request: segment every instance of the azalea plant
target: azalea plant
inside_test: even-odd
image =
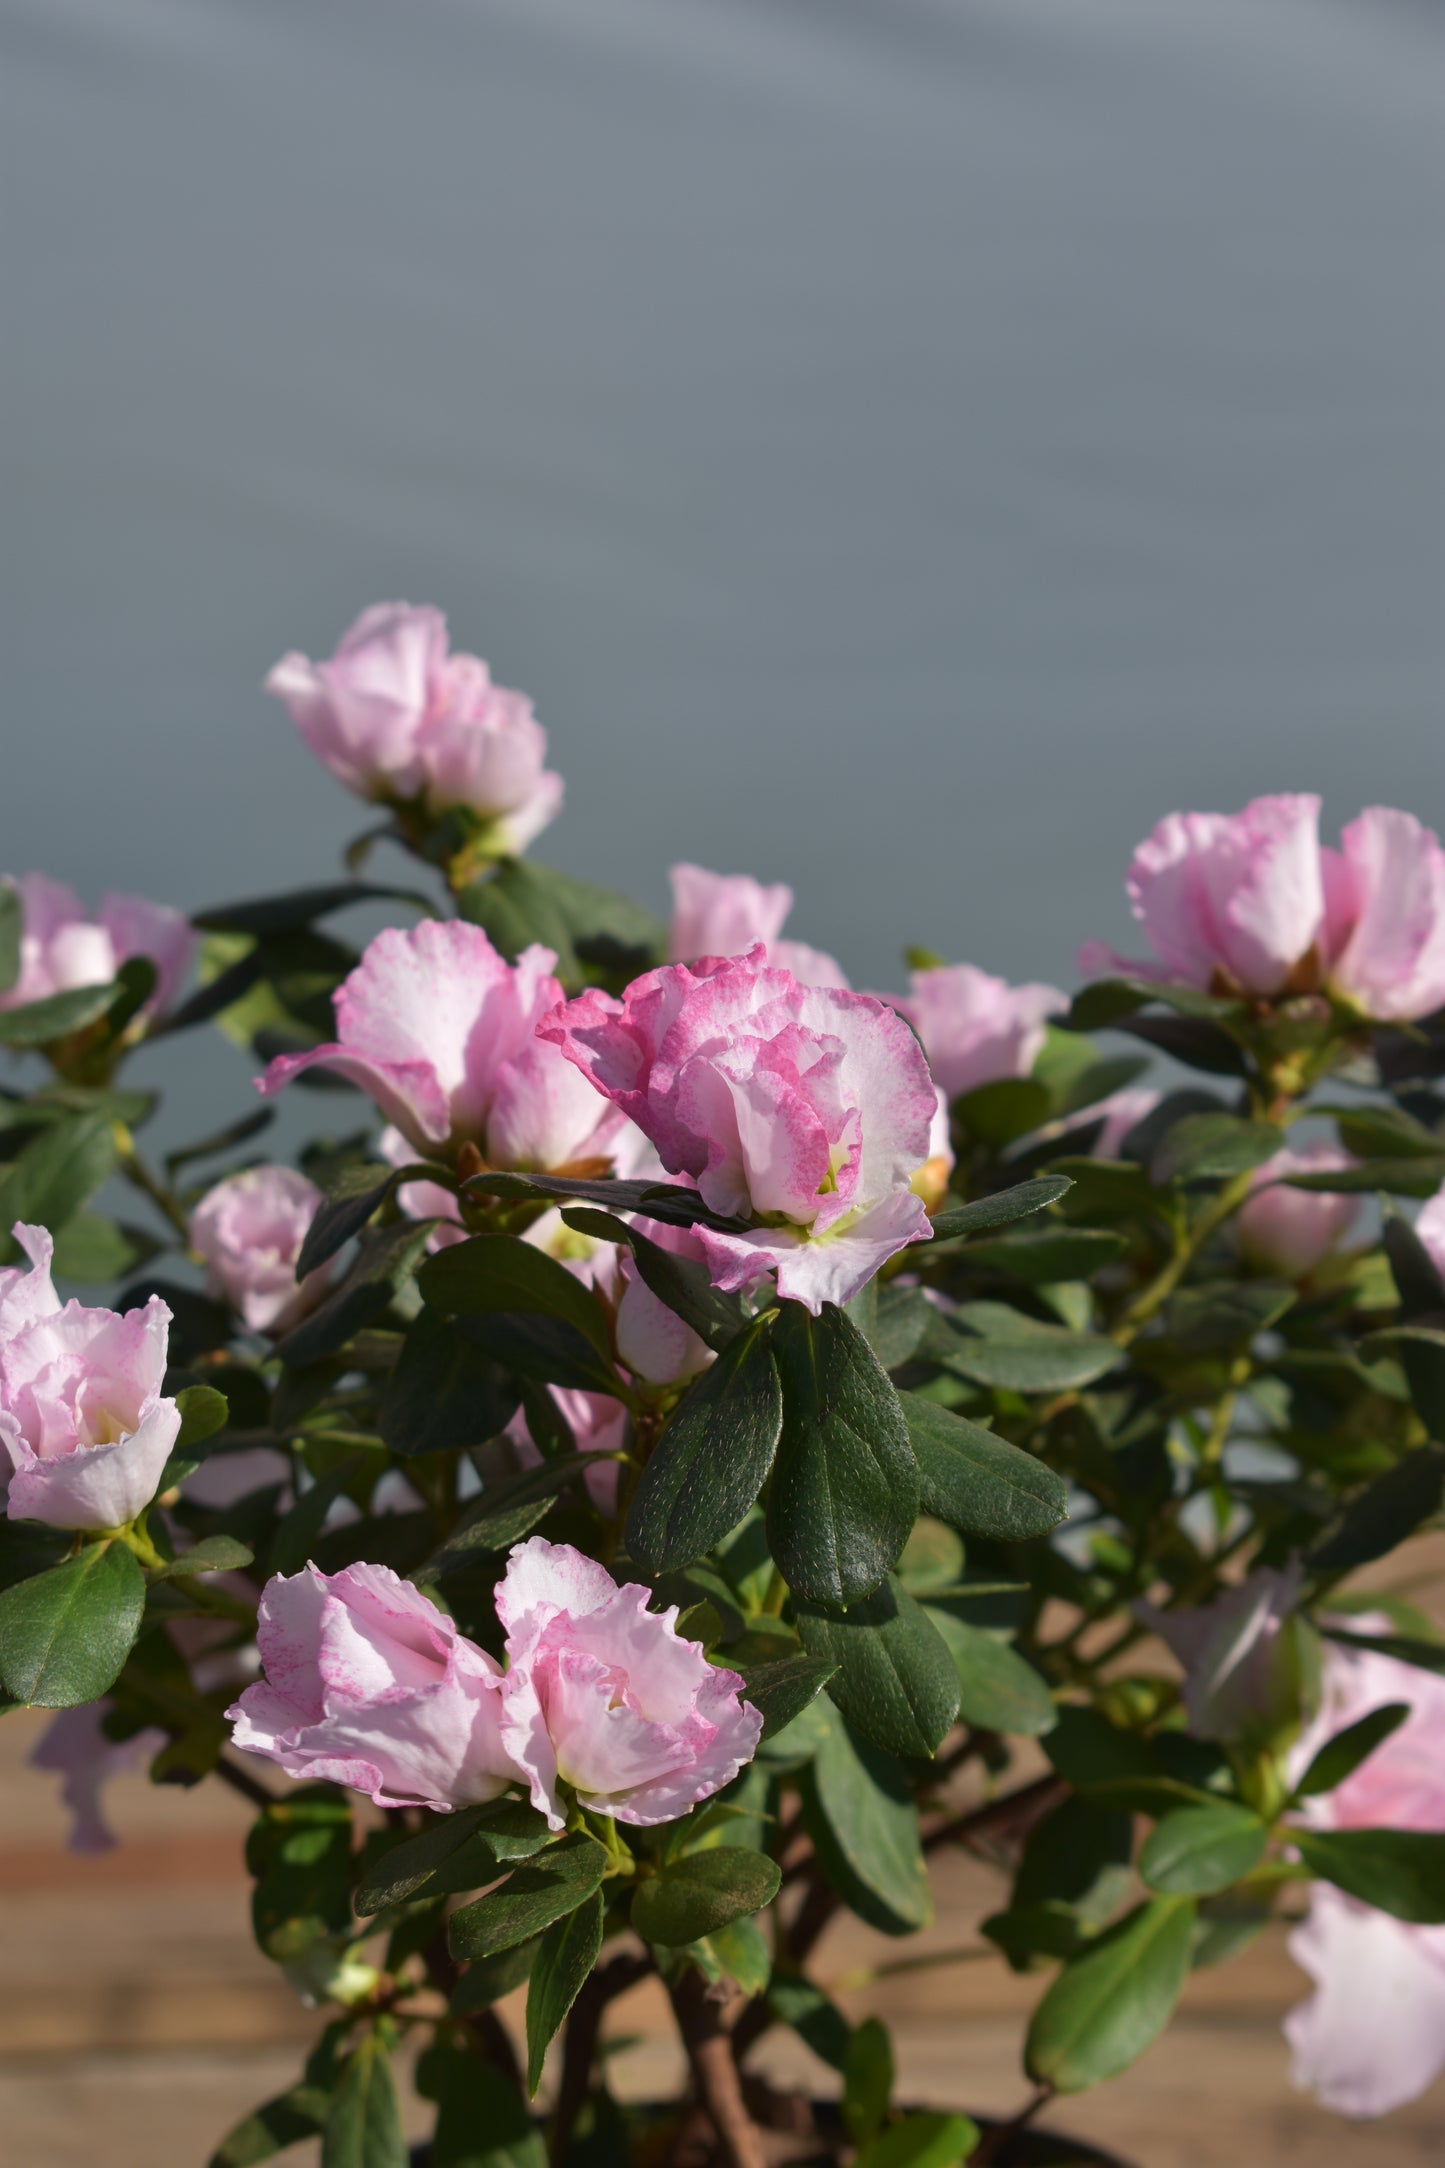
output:
[[[1226,1962],[1276,1919],[1310,1984],[1286,2024],[1296,2081],[1345,2114],[1375,2116],[1418,2094],[1445,2064],[1445,1635],[1393,1551],[1439,1520],[1445,1452],[1445,850],[1410,813],[1369,808],[1328,848],[1309,795],[1161,820],[1127,875],[1147,960],[1087,948],[1075,996],[913,950],[906,991],[856,992],[833,957],[784,936],[790,890],[678,865],[672,922],[521,856],[562,805],[531,704],[449,643],[433,609],[370,609],[323,664],[290,654],[268,680],[312,751],[378,814],[337,882],[196,913],[110,896],[96,910],[39,874],[0,888],[0,1038],[18,1057],[6,1104],[0,1285],[0,1674],[9,1703],[57,1711],[33,1758],[60,1777],[82,1849],[108,1844],[101,1783],[128,1762],[169,1783],[224,1782],[251,1802],[255,1937],[321,2019],[298,2082],[220,2139],[212,2168],[246,2168],[321,2132],[325,2168],[403,2168],[396,2062],[432,2111],[429,2168],[842,2160],[867,2168],[1102,2159],[1056,2135],[1063,2097],[1123,2071],[1165,2028],[1191,1969]],[[959,1846],[996,1871],[995,1909],[936,1965],[986,1954],[1038,1982],[1010,2121],[899,2100],[886,2028],[848,2020],[830,1990],[829,1928],[848,1913],[882,1936],[871,1977],[886,1980],[931,1918],[930,1861]],[[129,1054],[206,1024],[254,1057],[216,1133],[157,1153],[140,1141],[157,1104],[125,1079]],[[650,1975],[667,1994],[690,2076],[675,2102],[618,2099],[613,2004]],[[817,2076],[796,2094],[764,2081],[754,2056],[778,2028],[798,2036]],[[279,1094],[317,1130],[291,1165],[262,1156]],[[394,919],[357,955],[327,925],[355,904]],[[396,885],[362,878],[379,843],[415,862]]]

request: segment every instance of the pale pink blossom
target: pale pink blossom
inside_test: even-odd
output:
[[[1164,818],[1135,853],[1126,884],[1133,911],[1155,953],[1150,960],[1129,960],[1096,941],[1080,949],[1079,968],[1089,976],[1116,973],[1266,999],[1324,988],[1376,1021],[1410,1021],[1445,1004],[1445,856],[1435,835],[1409,813],[1369,807],[1344,829],[1340,851],[1320,846],[1320,800],[1312,794],[1283,794],[1255,799],[1238,814],[1181,813]]]
[[[181,1415],[174,1399],[162,1397],[170,1312],[159,1296],[125,1315],[71,1301],[61,1307],[49,1277],[53,1243],[45,1229],[17,1224],[13,1233],[33,1262],[28,1276],[10,1271],[0,1298],[0,1375],[0,1439],[12,1466],[6,1506],[10,1517],[70,1528],[102,1529],[126,1526],[151,1502],[179,1430]]]
[[[183,913],[122,893],[105,894],[91,919],[73,888],[34,872],[9,883],[21,899],[20,973],[14,986],[0,996],[0,1009],[20,1006],[76,989],[111,984],[122,964],[141,957],[154,963],[158,979],[141,1012],[150,1016],[172,1007],[195,947],[195,935]]]
[[[361,614],[326,663],[288,652],[269,674],[265,688],[284,702],[308,746],[341,781],[364,798],[402,804],[419,801],[431,815],[459,806],[494,824],[497,845],[509,852],[521,851],[561,810],[562,778],[545,769],[546,737],[525,694],[493,684],[486,664],[471,654],[449,652],[446,620],[439,610],[396,603],[376,605]]]
[[[1445,2068],[1445,1927],[1407,1923],[1366,1906],[1326,1883],[1313,1883],[1308,1917],[1289,1937],[1290,1954],[1315,1983],[1315,1993],[1289,2013],[1284,2025],[1293,2053],[1293,2079],[1343,2115],[1380,2116],[1420,2095]],[[1445,1832],[1445,1679],[1385,1655],[1325,1642],[1322,1706],[1317,1720],[1291,1757],[1296,1779],[1324,1741],[1387,1703],[1407,1703],[1411,1713],[1334,1791],[1309,1797],[1302,1810],[1310,1824],[1327,1830],[1380,1828]],[[1354,1617],[1355,1631],[1389,1631],[1387,1618]]]
[[[1234,1220],[1238,1248],[1248,1264],[1290,1280],[1307,1278],[1332,1253],[1357,1222],[1363,1200],[1356,1194],[1301,1190],[1283,1186],[1286,1176],[1335,1171],[1357,1164],[1352,1156],[1327,1142],[1298,1149],[1284,1148],[1255,1171],[1251,1192]]]
[[[1222,1741],[1271,1737],[1298,1725],[1304,1712],[1300,1661],[1291,1619],[1300,1593],[1301,1571],[1294,1563],[1285,1571],[1259,1567],[1242,1583],[1205,1605],[1168,1611],[1142,1600],[1133,1606],[1138,1619],[1159,1636],[1184,1667],[1184,1700],[1193,1736]]]
[[[1415,1233],[1438,1273],[1445,1279],[1445,1185],[1422,1206],[1415,1223]]]
[[[207,1265],[207,1291],[231,1304],[251,1331],[283,1334],[323,1298],[331,1275],[329,1265],[315,1269],[299,1285],[294,1272],[298,1257],[323,1193],[300,1172],[282,1165],[262,1165],[227,1177],[208,1191],[192,1213],[189,1226],[190,1246]]]
[[[1159,1091],[1140,1086],[1124,1088],[1110,1095],[1088,1110],[1086,1118],[1090,1123],[1102,1117],[1103,1125],[1091,1149],[1093,1157],[1109,1160],[1116,1159],[1128,1135],[1153,1112],[1163,1096]]]
[[[761,944],[743,958],[664,967],[635,981],[620,1000],[593,990],[566,1005],[539,1027],[653,1141],[668,1172],[692,1177],[710,1211],[754,1222],[736,1233],[700,1225],[697,1236],[715,1285],[741,1289],[776,1271],[779,1292],[817,1311],[825,1301],[845,1302],[899,1249],[930,1234],[926,1211],[908,1185],[928,1157],[937,1104],[935,1088],[918,1044],[902,1020],[874,998],[834,988],[804,987],[765,959]]]
[[[705,957],[730,957],[746,953],[759,942],[765,945],[768,962],[791,972],[801,985],[848,987],[848,979],[835,958],[804,943],[780,937],[795,898],[787,883],[764,885],[747,875],[721,875],[687,862],[674,865],[669,874],[675,902],[669,931],[668,954],[671,963],[693,964]]]
[[[1045,1042],[1047,1018],[1067,1011],[1069,998],[1057,989],[1037,983],[1014,986],[967,963],[932,968],[912,974],[909,996],[894,1003],[916,1031],[938,1084],[950,1100],[989,1082],[1028,1076]]]
[[[503,1680],[503,1737],[515,1761],[526,1771],[533,1803],[557,1830],[567,1818],[559,1787],[568,1786],[583,1806],[627,1823],[650,1825],[674,1819],[730,1782],[756,1751],[763,1721],[759,1713],[739,1697],[746,1682],[737,1674],[710,1664],[701,1647],[677,1636],[677,1607],[652,1614],[646,1587],[616,1584],[604,1567],[573,1548],[536,1537],[514,1548],[497,1594],[497,1609],[507,1634],[508,1669]]]
[[[579,1453],[614,1454],[625,1446],[628,1428],[628,1410],[610,1395],[554,1385],[546,1388],[571,1434],[574,1448]],[[615,1512],[619,1462],[608,1457],[586,1471],[586,1486],[594,1503],[603,1513]],[[523,1467],[539,1464],[543,1456],[532,1437],[525,1407],[518,1409],[505,1430]]]
[[[482,929],[463,921],[425,920],[409,932],[389,928],[374,939],[335,997],[338,1041],[274,1060],[257,1084],[264,1096],[274,1095],[305,1069],[322,1066],[358,1085],[423,1157],[472,1141],[491,1166],[538,1171],[610,1156],[610,1141],[624,1126],[619,1116],[597,1108],[596,1099],[558,1050],[537,1036],[537,1024],[563,1000],[551,950],[530,945],[512,966],[499,955]]]
[[[380,1806],[424,1805],[440,1811],[488,1801],[527,1776],[511,1759],[501,1740],[500,1667],[417,1589],[384,1566],[361,1563],[329,1576],[312,1567],[268,1581],[259,1609],[257,1637],[265,1678],[248,1687],[228,1712],[236,1747],[274,1759],[293,1778],[336,1782],[365,1794]]]
[[[142,1768],[168,1744],[168,1733],[157,1727],[146,1727],[119,1741],[111,1738],[103,1727],[113,1705],[107,1697],[90,1703],[60,1710],[54,1715],[28,1758],[31,1768],[61,1776],[60,1798],[70,1817],[66,1846],[79,1854],[99,1854],[114,1848],[118,1841],[102,1810],[102,1792],[107,1783],[117,1776]]]

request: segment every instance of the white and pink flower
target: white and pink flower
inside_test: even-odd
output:
[[[491,1800],[522,1778],[501,1740],[501,1668],[415,1587],[384,1566],[362,1563],[329,1576],[312,1567],[268,1582],[259,1610],[257,1636],[265,1677],[247,1688],[228,1712],[236,1747],[273,1759],[293,1778],[343,1783],[383,1806],[423,1805],[442,1811]]]
[[[560,811],[563,789],[561,777],[545,769],[547,739],[525,694],[493,684],[486,663],[468,653],[450,653],[445,617],[435,609],[391,602],[367,609],[347,631],[330,660],[318,663],[292,651],[268,674],[266,689],[284,702],[307,745],[340,781],[364,798],[402,804],[419,800],[433,816],[461,806],[494,826],[498,846],[508,852],[522,851]]]
[[[897,1250],[930,1234],[925,1206],[908,1185],[929,1156],[937,1106],[936,1090],[914,1034],[883,1002],[839,989],[804,986],[768,962],[761,944],[743,958],[664,967],[633,982],[620,1000],[593,990],[560,1008],[539,1029],[652,1140],[667,1171],[693,1178],[710,1211],[753,1223],[733,1233],[699,1225],[698,1239],[715,1285],[745,1289],[775,1271],[779,1292],[817,1311],[825,1301],[847,1302]]]
[[[729,957],[744,954],[761,941],[769,962],[792,973],[801,985],[848,987],[848,979],[835,958],[802,942],[782,937],[781,930],[793,906],[794,893],[786,883],[763,885],[748,875],[723,875],[684,861],[670,868],[674,905],[669,931],[668,956],[672,963],[692,964],[706,957]]]
[[[0,996],[0,1008],[20,1007],[70,990],[111,984],[122,964],[142,957],[156,966],[156,983],[142,1010],[147,1016],[163,1013],[173,1005],[195,949],[195,935],[186,917],[174,909],[117,892],[104,895],[92,919],[73,888],[34,872],[9,883],[21,901],[20,971],[15,984]]]
[[[1090,941],[1080,952],[1079,968],[1092,977],[1114,972],[1211,991],[1269,999],[1324,988],[1371,1020],[1393,1022],[1416,1020],[1445,1004],[1445,855],[1435,834],[1407,812],[1370,807],[1344,828],[1339,851],[1319,844],[1320,798],[1311,794],[1283,794],[1256,799],[1236,815],[1187,812],[1162,819],[1135,853],[1126,884],[1132,908],[1155,955],[1144,962],[1123,958],[1104,944]]]
[[[227,1177],[206,1193],[190,1216],[189,1244],[207,1265],[207,1292],[228,1301],[252,1331],[283,1335],[323,1298],[331,1276],[330,1266],[319,1267],[298,1284],[294,1273],[297,1260],[323,1193],[300,1172],[282,1165],[263,1165]]]
[[[1357,1223],[1363,1201],[1358,1194],[1302,1190],[1283,1186],[1288,1175],[1333,1172],[1358,1164],[1351,1155],[1327,1142],[1296,1150],[1284,1148],[1256,1170],[1250,1194],[1238,1212],[1234,1225],[1239,1251],[1250,1265],[1289,1280],[1306,1279],[1332,1254]]]
[[[0,1440],[11,1462],[7,1515],[66,1528],[105,1529],[126,1526],[151,1502],[181,1426],[176,1400],[162,1395],[171,1312],[159,1297],[124,1315],[70,1301],[62,1307],[50,1279],[53,1240],[45,1229],[17,1223],[13,1233],[32,1261],[32,1269],[10,1268],[0,1275]]]
[[[559,1786],[568,1785],[583,1806],[630,1824],[649,1825],[674,1819],[730,1782],[756,1751],[763,1717],[740,1697],[746,1683],[738,1674],[710,1665],[701,1647],[677,1636],[677,1607],[650,1613],[646,1587],[617,1584],[603,1566],[573,1548],[535,1537],[513,1549],[496,1605],[507,1634],[508,1668],[503,1681],[503,1739],[527,1779],[533,1803],[555,1830],[566,1824]]]
[[[1315,1992],[1285,2019],[1296,2085],[1313,2091],[1334,2111],[1356,2117],[1381,2116],[1421,2094],[1445,2068],[1445,1927],[1409,1923],[1364,1905],[1328,1883],[1313,1883],[1308,1916],[1289,1936],[1290,1955],[1315,1983]],[[1293,1756],[1296,1778],[1324,1741],[1388,1703],[1406,1703],[1411,1713],[1335,1790],[1306,1800],[1304,1815],[1317,1828],[1343,1830],[1377,1828],[1445,1833],[1445,1679],[1385,1655],[1326,1642],[1321,1713]],[[1363,1632],[1390,1630],[1387,1618],[1353,1617],[1351,1627]]]
[[[935,1079],[950,1101],[991,1081],[1028,1076],[1045,1042],[1047,1018],[1067,1011],[1068,997],[1052,986],[1036,983],[1014,986],[967,963],[932,968],[912,974],[909,996],[893,1003],[912,1025],[922,1043]]]
[[[462,921],[425,920],[409,932],[389,928],[374,939],[335,997],[338,1041],[274,1060],[257,1084],[264,1096],[274,1095],[302,1071],[320,1066],[360,1086],[419,1155],[435,1155],[471,1141],[492,1167],[541,1171],[610,1157],[610,1141],[625,1126],[620,1116],[598,1108],[595,1097],[560,1053],[537,1035],[537,1024],[563,1000],[552,951],[533,945],[508,965],[481,928]]]

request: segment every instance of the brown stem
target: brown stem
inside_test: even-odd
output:
[[[731,2168],[768,2168],[760,2133],[747,2112],[731,2039],[723,2023],[720,2006],[709,1995],[707,1983],[695,1967],[690,1966],[670,1992],[673,2008],[701,2099],[715,2127]]]
[[[260,1807],[267,1808],[277,1803],[277,1796],[251,1774],[222,1756],[215,1764],[215,1774],[238,1793]]]
[[[1003,2150],[1011,2138],[1022,2132],[1038,2112],[1053,2098],[1054,2088],[1047,2084],[1041,2086],[1021,2111],[1006,2123],[996,2125],[986,2132],[980,2144],[971,2157],[971,2168],[987,2168],[987,2164],[999,2161]]]
[[[925,1852],[954,1841],[969,1846],[994,1835],[1027,1833],[1069,1794],[1069,1787],[1052,1773],[939,1826],[922,1838]]]
[[[651,1971],[651,1959],[643,1953],[621,1953],[593,1972],[583,1986],[568,2017],[563,2042],[563,2061],[555,2112],[553,2157],[559,2159],[565,2154],[575,2122],[587,2098],[601,2021],[608,2004]]]

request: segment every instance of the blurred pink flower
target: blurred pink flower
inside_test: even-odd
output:
[[[1330,1144],[1321,1142],[1298,1151],[1285,1147],[1256,1170],[1252,1191],[1235,1218],[1236,1239],[1241,1253],[1251,1265],[1286,1279],[1303,1279],[1313,1272],[1349,1233],[1359,1217],[1362,1201],[1358,1194],[1304,1191],[1277,1185],[1288,1175],[1334,1171],[1357,1164],[1351,1155]]]
[[[1318,835],[1320,800],[1310,793],[1257,798],[1236,815],[1189,813],[1167,815],[1136,851],[1126,885],[1133,910],[1155,954],[1149,961],[1129,960],[1098,941],[1086,943],[1078,965],[1088,977],[1116,973],[1265,999],[1325,987],[1375,1021],[1410,1021],[1445,1004],[1445,856],[1435,835],[1409,813],[1369,807],[1344,829],[1340,851],[1322,847]]]
[[[247,1688],[228,1712],[236,1747],[273,1759],[293,1778],[336,1782],[362,1792],[380,1806],[424,1805],[440,1811],[493,1799],[511,1783],[527,1781],[500,1741],[500,1667],[410,1583],[383,1566],[361,1563],[329,1576],[313,1567],[268,1581],[260,1606],[256,1636],[266,1677]]]
[[[1085,1111],[1083,1118],[1090,1123],[1103,1117],[1103,1126],[1091,1149],[1093,1157],[1109,1160],[1116,1159],[1128,1135],[1153,1112],[1160,1102],[1162,1093],[1149,1087],[1129,1086],[1111,1095]]]
[[[722,875],[683,861],[669,871],[674,900],[667,955],[672,963],[692,964],[706,957],[730,957],[745,953],[760,941],[765,945],[768,962],[791,972],[801,985],[848,987],[848,980],[836,959],[803,943],[781,938],[781,930],[794,902],[793,890],[783,883],[764,886],[748,875]]]
[[[1315,1983],[1315,1993],[1289,2013],[1284,2027],[1293,2052],[1293,2079],[1339,2113],[1357,2117],[1380,2116],[1423,2093],[1445,2067],[1445,1927],[1407,1923],[1360,1903],[1328,1884],[1313,1883],[1308,1917],[1289,1936],[1290,1954]],[[1381,1828],[1445,1832],[1445,1679],[1385,1655],[1325,1642],[1321,1714],[1292,1757],[1296,1778],[1324,1741],[1383,1705],[1405,1702],[1412,1712],[1333,1792],[1310,1797],[1302,1809],[1311,1825],[1329,1829]],[[1353,1616],[1350,1626],[1360,1632],[1389,1632],[1389,1619]]]
[[[149,1017],[172,1007],[194,952],[195,936],[185,915],[168,907],[114,892],[105,895],[91,920],[73,888],[34,872],[8,883],[20,896],[22,911],[19,975],[15,985],[0,996],[0,1009],[21,1006],[73,989],[110,984],[122,963],[144,957],[156,966],[157,982],[142,1011]]]
[[[0,1279],[0,1438],[12,1466],[7,1501],[9,1518],[37,1520],[63,1528],[104,1529],[127,1525],[151,1502],[181,1425],[175,1399],[161,1397],[171,1312],[159,1297],[124,1315],[70,1301],[62,1309],[49,1277],[53,1243],[46,1229],[17,1224],[13,1233],[33,1262],[30,1274],[12,1267]]]
[[[916,1030],[936,1080],[950,1101],[984,1084],[1028,1075],[1044,1044],[1046,1018],[1067,1011],[1068,997],[1055,988],[1035,982],[1015,987],[966,963],[933,968],[912,974],[909,995],[892,1003]]]
[[[492,1166],[539,1171],[610,1156],[610,1141],[624,1126],[619,1116],[603,1111],[567,1061],[535,1032],[539,1021],[562,1001],[562,987],[551,974],[554,952],[534,944],[509,966],[481,928],[462,921],[424,920],[411,931],[388,929],[374,939],[336,995],[337,1042],[273,1060],[257,1086],[270,1097],[308,1068],[322,1066],[360,1086],[420,1155],[432,1155],[472,1141]]]
[[[534,1804],[556,1830],[566,1823],[558,1784],[571,1786],[583,1806],[627,1823],[650,1825],[674,1819],[727,1784],[755,1754],[763,1718],[739,1697],[745,1683],[739,1675],[709,1663],[701,1647],[677,1637],[675,1608],[652,1614],[646,1587],[616,1584],[604,1567],[573,1548],[534,1537],[513,1549],[496,1605],[507,1634],[508,1669],[503,1680],[503,1737],[516,1762],[526,1771]]]
[[[83,1854],[98,1854],[113,1849],[118,1841],[102,1810],[101,1796],[104,1786],[114,1777],[143,1767],[168,1744],[168,1733],[156,1727],[147,1727],[120,1741],[111,1739],[102,1726],[113,1705],[107,1697],[87,1704],[62,1709],[54,1715],[28,1758],[30,1767],[62,1777],[60,1797],[71,1818],[66,1840],[68,1849]]]
[[[282,1335],[323,1298],[330,1276],[330,1266],[318,1268],[297,1284],[295,1264],[323,1193],[300,1172],[282,1165],[262,1165],[225,1178],[205,1194],[190,1216],[190,1246],[207,1263],[207,1292],[228,1301],[252,1331]]]
[[[492,684],[487,665],[471,654],[449,652],[445,617],[437,609],[394,603],[372,606],[355,621],[328,662],[316,663],[291,651],[270,671],[265,688],[283,701],[311,750],[341,781],[364,798],[403,803],[419,799],[433,815],[461,806],[496,824],[498,843],[509,852],[521,851],[559,812],[563,793],[561,777],[545,770],[546,737],[525,694]]]
[[[1300,1593],[1301,1570],[1294,1564],[1287,1571],[1257,1567],[1244,1582],[1204,1605],[1167,1611],[1142,1600],[1133,1606],[1137,1618],[1162,1640],[1184,1667],[1184,1698],[1192,1735],[1227,1742],[1254,1737],[1268,1737],[1299,1723],[1302,1715],[1302,1680],[1293,1634],[1286,1631]]]
[[[844,1303],[898,1250],[930,1233],[925,1208],[908,1186],[928,1156],[938,1100],[922,1054],[908,1027],[879,1000],[833,988],[806,988],[766,961],[761,943],[744,958],[664,967],[631,983],[621,1001],[593,990],[560,1008],[539,1029],[652,1140],[669,1172],[691,1176],[711,1211],[755,1222],[737,1233],[699,1226],[697,1236],[716,1285],[747,1288],[775,1270],[779,1292],[817,1311],[825,1301]]]

